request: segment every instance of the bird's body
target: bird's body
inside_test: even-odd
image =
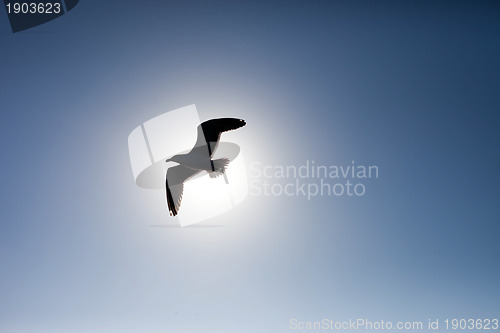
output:
[[[211,159],[209,155],[208,156],[208,151],[206,147],[196,147],[186,154],[182,154],[176,155],[168,160],[171,161],[176,162],[186,167],[196,170],[204,170],[208,171],[211,170],[211,162],[210,164]]]
[[[244,120],[232,118],[221,118],[219,119],[212,119],[204,122],[198,126],[198,137],[195,145],[189,153],[176,155],[166,160],[166,162],[175,162],[180,165],[168,168],[166,176],[166,194],[168,207],[171,215],[176,216],[179,210],[183,192],[183,185],[185,181],[199,173],[205,170],[213,178],[217,177],[224,174],[226,168],[230,161],[226,158],[212,159],[214,153],[217,148],[222,131],[223,132],[240,128],[246,124]]]

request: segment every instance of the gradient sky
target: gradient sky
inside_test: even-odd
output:
[[[0,239],[0,329],[1,333],[118,332],[290,332],[289,320],[353,319],[426,321],[430,318],[500,318],[500,3],[496,1],[179,1],[83,0],[70,13],[37,28],[13,34],[5,14],[0,13],[0,96],[2,165]],[[135,186],[128,157],[127,136],[141,123],[161,113],[195,103],[202,119],[228,116],[246,119],[248,126],[226,137],[241,146],[247,163],[302,165],[307,160],[326,165],[370,164],[379,166],[380,178],[367,182],[367,193],[359,198],[248,197],[240,206],[216,219],[219,228],[168,228],[172,223],[161,191],[148,191]]]

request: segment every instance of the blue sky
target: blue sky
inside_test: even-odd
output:
[[[308,320],[362,318],[397,321],[457,318],[499,317],[500,302],[500,190],[500,5],[494,1],[364,1],[346,2],[324,1],[119,1],[88,0],[58,19],[28,31],[12,34],[6,15],[0,15],[0,81],[2,170],[0,240],[0,332],[289,332],[289,319]],[[223,116],[244,118],[248,126],[227,136],[242,147],[247,164],[300,165],[308,160],[327,165],[370,164],[379,166],[380,177],[367,183],[367,194],[358,198],[248,197],[240,206],[215,220],[225,228],[165,228],[152,226],[172,224],[162,192],[142,190],[133,183],[126,138],[137,125],[166,111],[195,103],[202,119]]]

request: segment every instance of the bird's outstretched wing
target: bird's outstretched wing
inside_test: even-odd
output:
[[[167,170],[165,183],[166,187],[166,195],[168,207],[171,215],[176,216],[179,210],[182,198],[183,192],[183,185],[185,181],[200,172],[200,170],[196,170],[182,166],[181,164],[177,166],[171,167]]]
[[[237,129],[246,125],[245,121],[241,119],[231,118],[219,118],[208,120],[202,123],[198,127],[198,134],[197,141],[194,147],[199,147],[207,145],[210,157],[212,157],[217,147],[221,134],[224,132]]]

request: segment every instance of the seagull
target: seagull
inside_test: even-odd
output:
[[[209,119],[197,126],[197,140],[193,148],[186,154],[178,154],[166,160],[166,162],[176,162],[178,165],[168,168],[165,181],[166,191],[166,197],[169,210],[171,216],[176,216],[179,210],[183,193],[183,185],[185,181],[203,171],[207,172],[211,178],[215,178],[221,175],[223,175],[230,161],[228,158],[212,159],[214,153],[217,148],[222,133],[228,131],[235,130],[246,125],[245,121],[241,119],[231,118]]]

